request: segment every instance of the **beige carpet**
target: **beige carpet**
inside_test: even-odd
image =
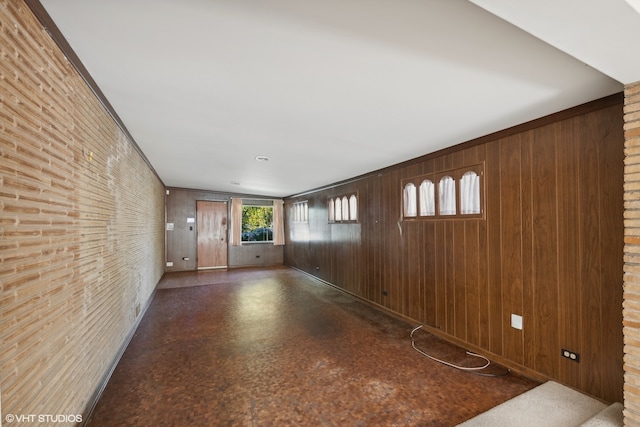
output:
[[[600,417],[600,423],[591,425],[598,426],[609,426],[622,425],[622,412],[620,404],[609,406],[595,399],[552,381],[549,381],[486,412],[459,425],[463,427],[528,427],[568,427],[573,426],[578,427],[594,418]]]

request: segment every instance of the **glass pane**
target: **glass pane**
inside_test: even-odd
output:
[[[334,201],[333,199],[329,199],[328,208],[328,220],[330,221],[334,221],[335,219],[335,210]]]
[[[417,214],[416,191],[416,187],[413,183],[409,183],[405,185],[403,193],[403,211],[405,217],[415,217]]]
[[[357,213],[358,215],[357,208],[357,198],[355,195],[351,195],[349,199],[349,219],[353,221],[357,221]]]
[[[273,241],[273,233],[272,229],[273,223],[273,206],[243,206],[242,211],[242,241]]]
[[[461,214],[480,214],[480,189],[479,184],[480,178],[474,171],[469,171],[464,174],[460,182],[460,193]]]
[[[439,186],[439,211],[440,215],[456,215],[456,197],[455,180],[450,176],[446,176],[440,179]]]
[[[343,197],[342,198],[342,217],[344,221],[350,220],[349,219],[349,204],[348,200],[346,196],[345,196]]]
[[[342,204],[340,199],[338,197],[335,202],[335,221],[342,221]]]
[[[420,185],[419,190],[419,194],[420,216],[431,216],[435,215],[435,187],[434,183],[430,180],[424,180]]]

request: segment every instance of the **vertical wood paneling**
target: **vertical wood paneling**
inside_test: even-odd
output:
[[[602,328],[599,332],[602,338],[602,348],[610,348],[610,353],[606,355],[600,354],[601,383],[602,391],[600,395],[607,396],[617,395],[619,391],[618,381],[614,380],[623,375],[623,334],[619,327],[622,322],[622,293],[609,290],[619,286],[623,261],[619,255],[623,250],[623,242],[618,236],[624,235],[623,222],[623,215],[624,205],[618,196],[617,191],[610,191],[610,188],[623,188],[624,182],[623,174],[624,153],[620,150],[601,150],[601,161],[599,183],[601,197],[600,210],[601,225],[600,230],[602,265],[600,285],[601,291]],[[623,118],[616,114],[610,114],[606,117],[599,118],[592,113],[587,120],[601,121],[600,131],[609,133],[617,138],[623,139]],[[616,112],[619,107],[614,107]],[[640,114],[635,116],[640,118]]]
[[[453,320],[453,335],[463,340],[467,340],[467,312],[466,308],[467,300],[466,277],[466,269],[469,261],[465,256],[465,223],[456,221],[450,223],[453,228],[451,241],[452,245],[452,258],[450,267],[453,278],[453,308],[452,312]]]
[[[610,207],[622,199],[620,162],[623,140],[615,125],[621,121],[620,109],[607,100],[556,120],[545,120],[538,127],[506,132],[493,139],[392,167],[350,183],[313,193],[319,200],[342,191],[358,191],[361,196],[361,230],[361,239],[356,245],[353,234],[349,245],[325,224],[310,224],[314,241],[306,257],[288,248],[285,263],[298,267],[307,257],[316,266],[330,258],[333,269],[329,281],[415,321],[425,323],[446,336],[486,352],[504,362],[575,387],[606,400],[621,400],[623,380],[615,367],[621,364],[621,344],[613,332],[621,325],[615,305],[622,295],[620,271],[622,254],[620,224]],[[477,162],[484,162],[485,219],[407,221],[397,226],[401,211],[401,179],[428,173],[435,173]],[[562,345],[581,354],[580,364],[561,358]],[[511,313],[523,315],[523,331],[510,327]],[[358,276],[364,278],[361,292],[357,286]],[[324,279],[322,272],[309,271]]]
[[[425,257],[423,266],[424,270],[423,279],[425,291],[424,296],[425,300],[423,317],[426,324],[435,327],[439,325],[437,319],[437,292],[436,269],[436,251],[435,238],[436,228],[435,223],[431,222],[423,226],[422,242]]]
[[[486,327],[482,325],[480,313],[480,290],[483,286],[482,274],[481,269],[480,262],[482,250],[480,244],[480,224],[485,221],[465,221],[463,242],[465,265],[465,277],[466,303],[464,308],[466,313],[466,340],[471,343],[478,346],[480,345],[480,340],[481,328]],[[476,164],[484,161],[484,156],[480,154],[483,150],[484,146],[477,146],[465,150],[463,153],[464,159],[463,164]]]
[[[487,183],[486,190],[486,218],[488,242],[487,254],[488,274],[488,283],[487,306],[489,324],[488,333],[488,350],[496,354],[503,354],[503,302],[501,280],[502,262],[503,258],[501,240],[501,201],[503,197],[501,186],[500,142],[487,143],[487,157],[485,173]]]
[[[579,256],[579,222],[575,220],[573,212],[574,207],[579,205],[579,192],[575,191],[580,181],[580,171],[578,167],[578,141],[574,138],[568,137],[563,144],[557,144],[558,174],[558,242],[559,276],[559,299],[561,306],[559,314],[559,323],[562,328],[559,332],[560,343],[562,347],[577,352],[581,349],[580,324],[582,307],[579,283],[580,275],[575,273],[581,271],[578,264]],[[563,359],[561,363],[560,375],[564,383],[577,388],[580,387],[580,364],[575,363],[568,359]],[[562,133],[566,135],[577,135],[575,127],[580,125],[578,119],[571,119],[562,124]]]
[[[556,205],[557,201],[556,170],[556,158],[555,151],[557,126],[549,125],[540,129],[534,141],[535,146],[532,162],[532,172],[535,182],[533,190],[533,284],[534,288],[533,311],[534,344],[536,348],[535,370],[553,378],[558,378],[560,345],[557,332],[558,328],[559,304],[558,299],[557,226]]]
[[[600,209],[601,197],[599,184],[601,147],[598,142],[596,129],[599,125],[583,119],[581,125],[585,131],[580,144],[581,148],[579,155],[581,167],[584,172],[580,175],[581,181],[578,206],[582,213],[579,229],[581,257],[580,267],[580,279],[582,284],[581,301],[585,316],[583,320],[584,329],[581,334],[583,351],[582,358],[595,366],[601,363],[599,349],[602,343],[602,336],[594,331],[602,331],[602,322],[600,274],[602,267],[601,260],[600,231]],[[601,392],[602,376],[602,369],[593,369],[583,373],[583,388],[596,395]]]
[[[503,304],[502,321],[504,326],[503,353],[508,359],[523,363],[523,339],[521,330],[515,329],[510,326],[512,314],[523,316],[522,298],[523,288],[522,267],[523,263],[522,254],[522,219],[521,158],[521,146],[518,136],[500,140],[501,224],[501,253],[503,258],[500,281],[502,292],[502,300]]]
[[[522,192],[521,196],[522,246],[522,284],[523,316],[524,322],[522,334],[523,338],[523,362],[525,366],[535,366],[536,348],[536,334],[534,318],[536,314],[533,302],[535,294],[534,279],[533,212],[533,190],[537,183],[533,173],[533,159],[536,154],[535,137],[534,132],[529,131],[520,134],[521,154],[521,184]]]

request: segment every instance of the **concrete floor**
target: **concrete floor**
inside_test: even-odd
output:
[[[414,327],[303,273],[284,267],[166,274],[151,304],[88,422],[91,426],[453,426],[536,386],[537,382],[512,374],[497,376],[479,376],[457,370],[426,358],[412,348],[409,334]],[[448,361],[468,366],[480,363],[457,347],[420,330],[414,334],[419,348]],[[501,374],[505,369],[492,364],[484,373]]]

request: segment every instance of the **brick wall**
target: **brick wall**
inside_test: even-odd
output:
[[[625,381],[624,393],[625,405],[625,426],[640,426],[640,82],[625,86],[625,105],[624,110],[625,126],[625,249],[623,321],[624,341],[624,359]]]
[[[6,422],[6,414],[83,414],[92,398],[146,305],[163,273],[164,243],[164,186],[145,160],[119,128],[21,0],[0,1],[0,376],[2,418]]]

